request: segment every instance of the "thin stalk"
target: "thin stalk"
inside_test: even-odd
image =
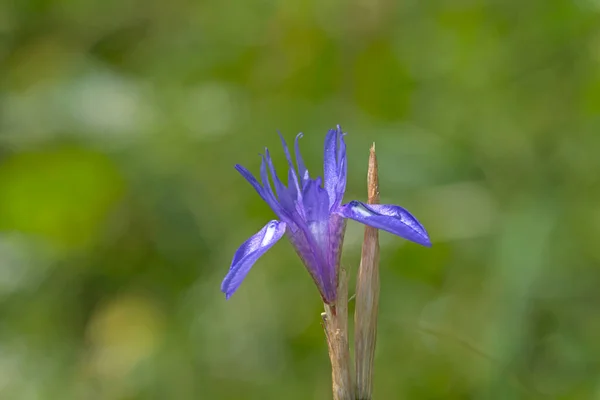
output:
[[[333,400],[355,400],[351,369],[352,369],[349,347],[348,336],[348,279],[346,269],[339,267],[337,295],[336,301],[334,305],[324,304],[325,312],[321,314],[328,345],[329,354],[332,368],[332,378]]]
[[[374,358],[376,344],[379,295],[380,288],[379,267],[379,250],[378,229],[369,226],[365,226],[364,238],[360,265],[357,280],[355,306],[355,347],[356,369],[356,400],[371,400],[373,388]],[[367,179],[368,183],[368,204],[379,204],[378,176],[377,161],[375,151],[375,143],[370,150]]]

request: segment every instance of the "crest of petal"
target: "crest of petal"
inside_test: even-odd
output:
[[[284,235],[286,228],[286,223],[275,220],[272,220],[267,224],[257,233],[244,242],[236,252],[234,256],[228,273],[224,279],[221,286],[221,291],[226,294],[228,300],[238,288],[248,273],[254,263],[268,250]]]
[[[421,223],[411,214],[405,209],[399,206],[393,205],[370,205],[357,201],[352,201],[340,208],[339,214],[347,218],[355,220],[369,226],[386,231],[427,247],[432,246],[427,232]]]
[[[328,131],[325,139],[324,148],[324,186],[328,194],[330,205],[333,205],[337,197],[336,191],[337,187],[338,173],[337,155],[338,133],[338,129],[332,129]]]

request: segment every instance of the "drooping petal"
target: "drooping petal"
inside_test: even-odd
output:
[[[299,147],[299,139],[303,137],[303,133],[299,133],[296,137],[294,147],[296,163],[297,164],[299,177],[303,188],[306,184],[310,178],[309,173],[304,163]]]
[[[286,228],[286,223],[276,220],[272,220],[257,233],[244,242],[236,252],[234,256],[228,273],[224,279],[221,286],[221,291],[226,294],[228,300],[238,288],[254,263],[268,250],[284,235]]]
[[[338,213],[343,216],[373,227],[384,230],[419,244],[429,247],[431,243],[427,232],[418,220],[405,209],[399,206],[382,204],[370,205],[357,201],[351,201],[340,208]]]

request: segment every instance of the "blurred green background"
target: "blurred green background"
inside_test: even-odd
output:
[[[346,199],[366,200],[366,170],[369,144],[377,143],[382,202],[400,204],[412,211],[428,229],[435,245],[430,250],[381,233],[382,290],[375,384],[376,399],[600,399],[600,3],[596,0],[401,0],[302,1],[154,0],[9,0],[0,2],[0,399],[115,399],[330,399],[329,362],[319,316],[322,309],[318,291],[285,239],[259,261],[235,296],[228,302],[218,290],[236,248],[274,215],[232,166],[237,162],[258,173],[259,153],[268,145],[280,169],[286,165],[276,132],[279,128],[290,141],[301,130],[303,156],[312,172],[321,171],[325,131],[339,123],[348,134],[349,179]],[[363,227],[349,221],[343,261],[355,273],[359,258]]]

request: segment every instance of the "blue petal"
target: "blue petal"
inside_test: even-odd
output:
[[[267,190],[266,190],[246,168],[236,163],[235,168],[254,188],[263,200],[270,205],[272,201]],[[267,183],[268,185],[268,180]],[[270,185],[269,188],[270,190]]]
[[[282,198],[282,193],[286,193],[286,189],[277,176],[270,160],[268,150],[266,152],[266,156],[262,156],[262,160],[260,170],[260,174],[265,193],[266,201],[276,214],[282,219],[286,220],[292,217],[286,209],[286,205]],[[267,163],[270,166],[277,192],[278,192],[279,200],[275,196],[270,183],[267,170]]]
[[[266,175],[265,162],[263,156],[263,162],[261,165],[261,177],[264,187],[260,184],[252,174],[244,167],[238,164],[235,165],[236,170],[251,184],[263,200],[268,204],[278,217],[286,221],[290,219],[290,217],[279,203],[275,197],[268,179]]]
[[[284,235],[286,228],[286,223],[275,220],[272,220],[257,233],[244,242],[236,252],[234,256],[228,273],[224,279],[221,286],[221,291],[226,294],[228,300],[238,288],[255,262]]]
[[[352,219],[375,228],[384,230],[424,246],[430,247],[431,243],[427,232],[418,220],[405,209],[399,206],[393,205],[370,205],[357,201],[351,201],[339,209],[338,213],[346,218]]]
[[[265,147],[265,155],[261,157],[263,157],[263,162],[267,164],[270,170],[273,182],[274,182],[276,192],[279,197],[285,191],[285,187],[278,177],[269,152]],[[262,173],[261,169],[261,178],[265,187],[267,186],[269,181],[267,175]]]
[[[305,213],[307,222],[309,223],[313,221],[327,221],[329,217],[329,200],[327,191],[321,187],[321,178],[318,177],[314,180],[309,180],[304,190],[303,197],[303,206]]]
[[[337,189],[338,172],[337,153],[338,133],[337,129],[330,129],[326,136],[324,146],[324,186],[329,196],[329,204],[333,205],[337,197]]]
[[[329,283],[333,281],[330,270],[322,257],[321,250],[315,242],[311,234],[303,229],[299,229],[295,232],[289,232],[288,237],[292,245],[316,284],[323,297],[328,300],[335,299],[335,293],[336,285]]]
[[[342,131],[340,124],[337,127],[340,133],[339,138],[339,142],[337,158],[338,170],[338,176],[336,188],[336,200],[330,209],[332,210],[337,208],[342,202],[346,187],[347,173],[346,150],[346,145],[344,139],[345,133],[341,133]]]
[[[324,161],[324,185],[330,198],[329,207],[332,212],[339,207],[342,201],[346,185],[346,174],[347,170],[346,155],[346,145],[343,137],[345,136],[340,125],[337,125],[336,129],[329,130],[325,140]]]
[[[267,202],[279,217],[287,222],[293,219],[296,212],[296,205],[297,193],[293,190],[285,187],[279,179],[276,172],[267,149],[266,154],[263,158],[261,166],[261,178],[267,197],[272,199],[272,203]],[[267,169],[267,163],[271,172],[277,193],[278,199],[276,199],[269,183],[269,179]]]

